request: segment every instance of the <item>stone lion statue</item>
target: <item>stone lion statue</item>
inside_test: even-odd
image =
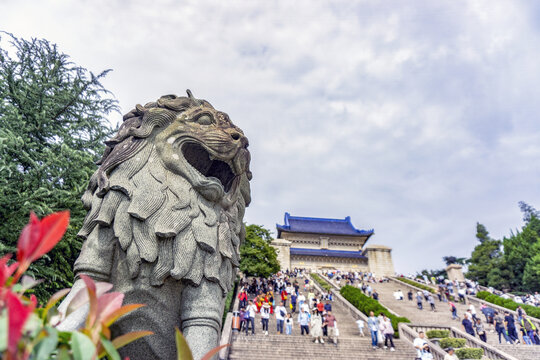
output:
[[[82,199],[88,213],[79,234],[85,239],[81,253],[74,266],[76,275],[85,274],[96,280],[113,283],[115,290],[125,293],[124,303],[142,303],[148,305],[123,317],[114,328],[116,335],[139,330],[152,330],[155,335],[141,339],[121,349],[121,354],[132,359],[174,359],[176,355],[174,328],[179,327],[188,341],[196,360],[218,344],[225,296],[232,288],[239,264],[239,247],[244,237],[243,214],[250,201],[250,179],[248,141],[241,130],[232,123],[227,114],[214,109],[207,101],[194,98],[188,89],[188,97],[168,95],[142,106],[138,105],[124,117],[123,123],[114,137],[106,142],[107,147]],[[74,285],[72,292],[81,287],[80,278]]]

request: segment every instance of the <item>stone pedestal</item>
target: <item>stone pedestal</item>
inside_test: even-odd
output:
[[[460,282],[464,282],[465,280],[462,270],[462,265],[456,264],[450,264],[446,269],[447,275],[449,280],[453,281],[456,280]]]
[[[280,264],[282,270],[287,270],[287,269],[291,270],[290,253],[290,249],[292,242],[284,239],[275,239],[269,244],[277,250],[277,258]]]
[[[391,254],[392,249],[389,247],[381,245],[376,245],[372,244],[365,247],[363,253],[368,257],[368,261],[369,271],[375,274],[375,277],[380,278],[381,276],[390,277],[395,275],[395,272]]]

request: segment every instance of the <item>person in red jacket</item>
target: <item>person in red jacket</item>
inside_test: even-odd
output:
[[[285,307],[287,306],[288,293],[287,292],[284,287],[284,289],[281,292],[281,299]]]
[[[238,296],[239,302],[239,307],[242,308],[246,308],[247,306],[247,298],[248,300],[247,292],[244,290],[246,289],[242,289],[239,294]]]
[[[318,313],[321,315],[323,314],[324,309],[324,305],[322,301],[319,301],[316,306],[317,308]]]

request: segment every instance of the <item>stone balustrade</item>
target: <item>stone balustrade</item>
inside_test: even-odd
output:
[[[414,340],[419,336],[417,331],[417,330],[413,329],[410,324],[404,323],[399,323],[398,326],[400,338],[408,342],[413,346]],[[426,341],[431,351],[434,360],[444,360],[444,358],[447,353],[438,346],[426,338]],[[432,330],[432,327],[425,327],[431,330]],[[433,327],[434,328],[441,329],[438,327]],[[427,331],[425,330],[419,330],[418,331]]]
[[[334,302],[335,301],[339,302],[342,306],[348,310],[351,317],[355,320],[361,319],[367,323],[368,317],[360,311],[355,307],[340,294],[339,289],[336,285],[326,279],[328,278],[323,277],[335,290],[333,293]],[[321,287],[316,281],[311,278],[311,276],[306,274],[312,282],[315,288],[321,293],[325,291]],[[320,276],[322,274],[317,274]]]

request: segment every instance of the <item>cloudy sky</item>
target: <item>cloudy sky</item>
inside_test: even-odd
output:
[[[500,238],[522,224],[517,202],[523,200],[540,208],[540,29],[539,6],[533,1],[411,1],[294,1],[195,1],[50,1],[0,0],[0,29],[19,36],[45,38],[55,43],[76,62],[96,72],[110,68],[114,70],[103,83],[117,97],[123,112],[169,93],[183,95],[186,88],[230,115],[249,137],[253,161],[252,204],[246,213],[246,222],[260,224],[275,231],[275,223],[282,223],[285,211],[302,216],[343,218],[350,215],[356,227],[376,230],[369,242],[391,246],[397,272],[443,267],[443,255],[468,256],[475,244],[475,222],[483,222],[494,237]],[[117,123],[122,117],[117,113],[110,121]]]

